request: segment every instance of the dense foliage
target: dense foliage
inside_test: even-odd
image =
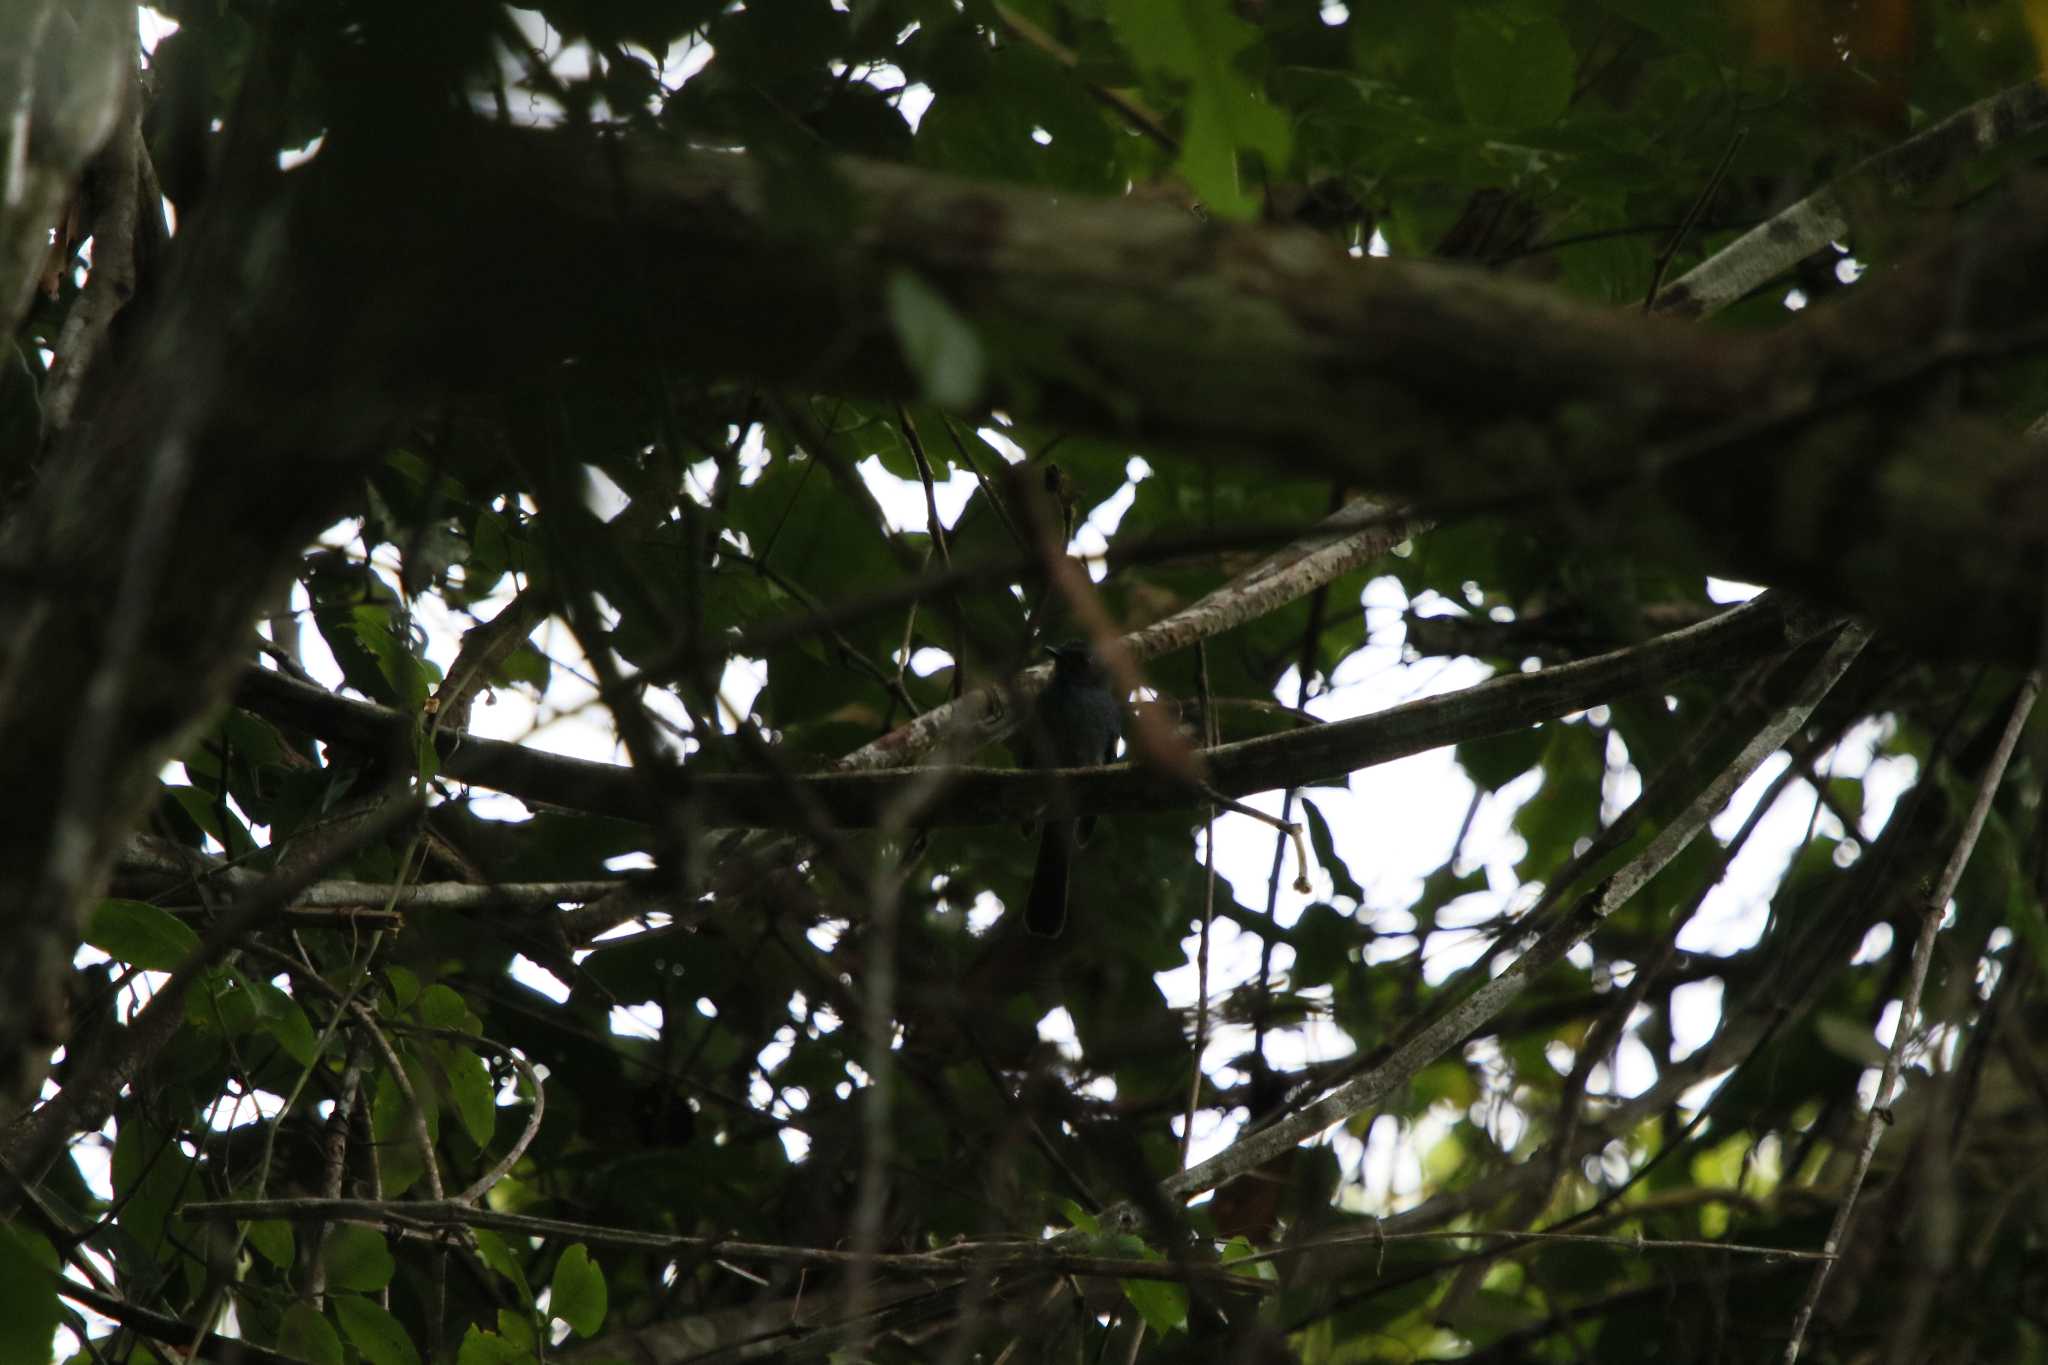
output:
[[[2045,411],[2042,8],[2025,0],[1013,0],[335,0],[19,1],[0,22],[0,106],[10,110],[0,274],[12,344],[0,385],[0,888],[12,942],[0,995],[0,1360],[39,1360],[55,1335],[90,1360],[503,1361],[1712,1360],[2048,1361],[2048,851],[2032,705],[2048,590],[2048,476],[2024,429]],[[1089,637],[1133,700],[1125,767],[1051,784],[1029,770],[1027,725],[1047,643]],[[1101,814],[1057,941],[1018,925],[1046,802]],[[1435,750],[1385,825],[1334,797],[1354,773]],[[1789,851],[1739,884],[1758,914],[1732,931],[1705,906],[1754,835]],[[1253,795],[1301,826],[1307,881],[1285,835],[1220,809]],[[1272,851],[1268,878],[1214,876],[1224,843]],[[1709,574],[1770,589],[1730,611]]]

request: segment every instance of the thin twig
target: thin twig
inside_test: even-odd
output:
[[[1830,1253],[1702,1239],[1652,1239],[1643,1237],[1519,1230],[1449,1229],[1429,1231],[1388,1232],[1372,1231],[1308,1239],[1233,1259],[1230,1263],[1235,1268],[1331,1248],[1410,1241],[1496,1241],[1514,1244],[1552,1242],[1599,1244],[1631,1251],[1711,1251],[1760,1256],[1767,1259],[1827,1262],[1835,1258]]]
[[[1723,182],[1732,159],[1746,139],[1748,130],[1745,126],[1737,128],[1699,195],[1695,199],[1655,263],[1650,284],[1643,299],[1642,310],[1646,314],[1650,312],[1658,296],[1671,263]]]
[[[1123,118],[1133,129],[1151,140],[1169,155],[1178,155],[1179,145],[1160,118],[1140,102],[1121,92],[1090,80],[1084,80],[1083,84],[1091,96]],[[1038,50],[1071,72],[1079,72],[1080,57],[1036,25],[999,1],[990,6],[1002,25],[1015,37]]]
[[[1858,186],[1874,185],[1895,191],[1911,191],[1937,182],[1966,158],[2027,135],[2048,122],[2048,93],[2035,80],[2027,80],[1964,108],[1928,128],[1869,157],[1839,177],[1760,224],[1662,290],[1657,295],[1652,309],[1703,317],[1719,311],[1849,230],[1846,202]]]
[[[1799,1309],[1783,1357],[1784,1365],[1795,1365],[1812,1318],[1818,1306],[1834,1258],[1841,1254],[1863,1183],[1872,1164],[1884,1127],[1892,1121],[1891,1107],[1924,985],[1936,935],[1978,838],[2040,688],[2040,673],[2028,673],[2015,697],[2008,723],[1983,774],[1976,797],[1935,887],[1923,905],[1907,983],[1893,1037],[1866,1122],[1857,1162],[1822,1249],[1827,1257],[1817,1269]]]
[[[900,402],[896,407],[899,425],[916,465],[926,502],[927,528],[941,563],[947,569],[952,568],[944,525],[937,505],[933,470],[921,438],[907,409]]]
[[[1503,971],[1418,1030],[1379,1065],[1285,1119],[1245,1137],[1215,1157],[1162,1182],[1168,1197],[1184,1198],[1216,1186],[1260,1165],[1377,1102],[1517,998],[1536,976],[1587,937],[1686,848],[1749,775],[1796,732],[1869,641],[1869,631],[1854,623],[1845,625],[1781,709],[1756,731],[1733,760],[1702,788],[1686,808],[1663,825],[1638,856],[1599,883]],[[1127,1205],[1104,1215],[1122,1221],[1131,1216]]]
[[[422,812],[422,799],[400,790],[373,801],[373,811],[293,872],[278,874],[229,905],[192,954],[170,976],[123,1030],[108,1031],[59,1094],[15,1124],[0,1146],[18,1172],[38,1180],[72,1134],[97,1128],[112,1111],[114,1099],[184,1024],[184,995],[195,978],[244,941],[257,927],[283,910],[321,871],[381,839]],[[11,1206],[14,1184],[0,1171],[0,1212]]]
[[[866,1254],[846,1249],[804,1247],[695,1236],[677,1236],[604,1225],[504,1213],[445,1200],[425,1201],[294,1198],[253,1201],[197,1201],[180,1207],[179,1216],[190,1221],[279,1219],[298,1221],[324,1219],[381,1225],[412,1233],[450,1227],[483,1227],[529,1236],[667,1253],[694,1252],[742,1262],[850,1267],[862,1264],[897,1273],[960,1275],[977,1263],[1004,1270],[1208,1284],[1262,1294],[1277,1292],[1278,1285],[1217,1264],[1070,1254],[1044,1241],[1004,1240],[961,1242],[924,1252]]]
[[[1197,1010],[1190,1081],[1180,1143],[1180,1165],[1186,1166],[1203,1078],[1203,1060],[1207,1043],[1210,1016],[1209,993],[1210,941],[1215,910],[1216,876],[1215,861],[1215,831],[1216,809],[1213,803],[1208,809],[1204,833],[1203,860],[1205,892],[1197,955]],[[1213,748],[1219,741],[1219,723],[1213,706],[1205,642],[1196,642],[1198,694],[1202,710],[1205,748]]]

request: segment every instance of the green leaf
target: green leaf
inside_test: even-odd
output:
[[[246,982],[261,1026],[291,1058],[302,1066],[312,1066],[318,1055],[317,1036],[303,1010],[294,998],[269,982],[251,978]]]
[[[532,1351],[537,1348],[539,1330],[547,1324],[530,1311],[522,1311],[509,1308],[499,1308],[496,1314],[497,1330],[504,1339],[523,1350]]]
[[[385,681],[408,710],[417,711],[424,703],[439,672],[414,654],[410,640],[401,628],[402,617],[379,602],[354,606],[350,611],[348,627],[356,640],[374,660]]]
[[[486,1146],[495,1130],[496,1110],[495,1089],[487,1066],[480,1056],[469,1049],[448,1045],[436,1049],[449,1085],[449,1096],[466,1133],[480,1147]]]
[[[1162,73],[1187,86],[1186,118],[1177,170],[1212,213],[1248,219],[1260,211],[1259,196],[1245,193],[1239,182],[1237,156],[1240,149],[1258,151],[1270,175],[1283,171],[1288,161],[1292,142],[1289,122],[1237,68],[1238,54],[1261,43],[1260,31],[1214,0],[1110,0],[1109,15],[1119,38],[1141,68]]]
[[[245,1226],[247,1241],[267,1260],[279,1269],[290,1270],[295,1254],[295,1236],[291,1223],[285,1220],[267,1219],[249,1222]]]
[[[353,1294],[334,1294],[330,1301],[335,1315],[348,1339],[371,1365],[420,1365],[420,1357],[405,1330],[391,1314],[373,1301]]]
[[[336,1224],[330,1231],[323,1255],[329,1284],[338,1289],[371,1292],[383,1289],[391,1280],[396,1267],[383,1234],[376,1229],[354,1224]]]
[[[1253,1261],[1249,1259],[1258,1253],[1246,1236],[1238,1235],[1227,1242],[1221,1250],[1221,1262],[1235,1273],[1269,1282],[1277,1282],[1279,1277],[1276,1265],[1269,1259]]]
[[[166,1225],[174,1207],[191,1197],[188,1191],[196,1177],[195,1164],[175,1141],[139,1116],[129,1115],[119,1123],[111,1166],[116,1202],[122,1207],[120,1225],[130,1244],[167,1263],[182,1255],[176,1240],[167,1234]]]
[[[896,270],[889,278],[886,297],[890,318],[910,367],[921,383],[925,399],[945,407],[968,409],[981,397],[987,361],[977,332],[939,292],[912,271]]]
[[[421,987],[418,975],[412,971],[401,966],[387,966],[384,971],[391,988],[394,1003],[401,1009],[408,1007],[421,996]]]
[[[276,1344],[282,1354],[306,1361],[310,1365],[344,1365],[343,1347],[334,1326],[309,1305],[301,1301],[294,1301],[285,1311]]]
[[[84,940],[120,961],[148,970],[173,971],[199,949],[200,939],[194,930],[162,909],[139,901],[119,899],[102,900],[91,916]]]
[[[578,1243],[566,1249],[558,1262],[550,1287],[549,1313],[569,1323],[577,1334],[585,1337],[594,1336],[602,1326],[607,1310],[607,1288],[601,1268],[590,1258],[584,1244]]]
[[[536,1299],[520,1264],[501,1235],[492,1229],[478,1228],[473,1231],[479,1253],[485,1264],[511,1282],[517,1290],[523,1304],[531,1309]]]
[[[458,1349],[457,1365],[524,1365],[538,1359],[532,1350],[497,1334],[483,1331],[472,1323],[466,1331]]]
[[[379,1170],[387,1198],[404,1191],[424,1174],[423,1158],[415,1133],[413,1101],[406,1096],[388,1070],[379,1069],[372,1099],[372,1135],[376,1143]],[[425,1070],[410,1055],[403,1058],[414,1095],[425,1105],[422,1115],[430,1140],[438,1137],[439,1110]]]
[[[1186,1287],[1182,1284],[1170,1281],[1125,1279],[1120,1283],[1126,1297],[1156,1334],[1163,1335],[1173,1330],[1186,1328],[1188,1297]]]
[[[0,1223],[0,1360],[29,1363],[50,1360],[53,1338],[61,1317],[53,1276],[59,1264],[53,1249],[39,1234],[15,1225]]]
[[[419,1014],[423,1023],[433,1027],[474,1034],[481,1033],[481,1021],[471,1011],[461,995],[446,985],[438,983],[426,988],[419,999]]]
[[[1510,131],[1538,128],[1554,123],[1565,112],[1571,100],[1576,59],[1568,35],[1553,17],[1522,5],[1501,4],[1459,14],[1453,52],[1453,75],[1459,100],[1472,124],[1483,129]]]
[[[187,993],[184,1012],[187,1022],[199,1030],[216,1030],[228,1037],[240,1037],[259,1025],[260,1018],[254,994],[248,989],[247,978],[233,968],[216,968],[201,973]]]

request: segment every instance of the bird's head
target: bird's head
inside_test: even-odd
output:
[[[1098,658],[1087,642],[1079,640],[1072,640],[1046,647],[1046,652],[1053,662],[1054,679],[1078,682],[1094,682],[1104,677],[1104,671]]]

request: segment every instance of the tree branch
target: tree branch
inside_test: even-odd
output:
[[[1834,1259],[1841,1254],[1863,1183],[1872,1164],[1885,1127],[1893,1120],[1890,1111],[1917,1013],[1937,932],[1968,864],[2040,688],[2040,674],[2028,674],[2014,700],[2006,726],[1979,783],[1979,788],[1938,880],[1920,908],[1920,924],[1910,961],[1910,975],[1900,1002],[1900,1013],[1865,1125],[1854,1168],[1822,1249],[1827,1258],[1818,1265],[1798,1310],[1783,1357],[1784,1365],[1796,1365],[1807,1328],[1818,1305]]]
[[[190,1202],[178,1210],[189,1221],[281,1219],[354,1221],[414,1232],[451,1227],[484,1227],[527,1236],[658,1252],[690,1253],[745,1262],[852,1269],[864,1262],[891,1273],[964,1275],[975,1268],[1207,1284],[1249,1293],[1272,1294],[1279,1285],[1219,1265],[1070,1254],[1041,1241],[960,1242],[928,1252],[888,1253],[766,1244],[732,1239],[667,1234],[493,1211],[450,1200],[412,1201],[294,1198],[240,1201]]]
[[[1657,294],[1651,309],[1676,316],[1703,317],[1717,313],[1821,248],[1850,234],[1850,202],[1874,189],[1900,196],[1932,185],[1970,157],[2000,147],[2048,123],[2048,90],[2031,80],[1972,104],[1917,134],[1862,161],[1850,171],[1753,228]]]
[[[1461,691],[1395,706],[1369,716],[1217,747],[1203,753],[1212,790],[1230,798],[1322,781],[1440,746],[1521,729],[1689,675],[1799,643],[1823,624],[1776,594],[1767,594],[1698,625],[1637,645],[1537,672],[1500,676]],[[830,773],[799,777],[698,773],[686,765],[656,774],[661,784],[695,796],[707,827],[808,829],[788,800],[788,783],[799,784],[840,828],[872,828],[902,791],[925,781],[928,770]],[[548,754],[505,742],[443,733],[438,737],[445,776],[544,804],[634,820],[647,819],[646,776],[629,768]],[[237,701],[261,715],[329,741],[376,752],[410,723],[396,712],[333,695],[266,670],[245,672]],[[923,815],[932,827],[998,824],[1032,817],[1043,807],[1051,777],[1033,770],[960,768],[951,771],[948,801]],[[1077,812],[1109,814],[1195,808],[1208,798],[1200,789],[1128,764],[1058,773]]]
[[[1845,626],[1793,696],[1683,811],[1660,828],[1641,854],[1582,897],[1569,915],[1560,917],[1501,974],[1489,980],[1415,1033],[1380,1065],[1287,1118],[1242,1139],[1214,1157],[1161,1182],[1166,1194],[1183,1199],[1246,1173],[1335,1124],[1372,1106],[1515,999],[1540,972],[1585,938],[1685,848],[1754,769],[1798,729],[1870,638],[1860,626]]]

